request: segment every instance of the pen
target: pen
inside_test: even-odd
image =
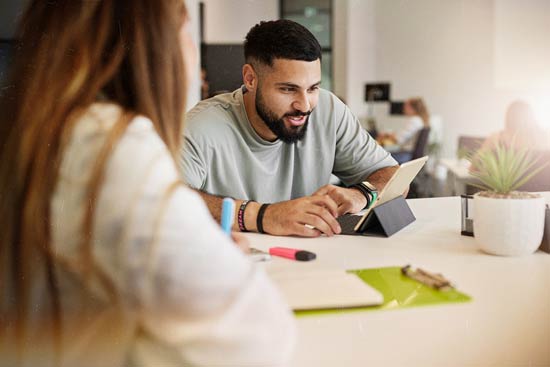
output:
[[[250,247],[249,250],[249,256],[252,261],[257,262],[263,261],[267,261],[271,259],[271,255],[268,253],[252,247]]]
[[[229,198],[224,198],[222,204],[221,221],[221,225],[222,229],[226,234],[231,235],[231,230],[233,225],[234,219],[235,203],[233,199]]]
[[[278,256],[296,260],[301,261],[310,261],[316,259],[316,254],[308,251],[296,249],[281,247],[273,247],[269,249],[269,254],[274,256]]]
[[[411,265],[407,265],[401,268],[402,274],[408,276],[408,277],[433,288],[444,291],[454,288],[452,284],[445,278],[440,274],[435,274],[424,270],[419,268],[412,268]]]

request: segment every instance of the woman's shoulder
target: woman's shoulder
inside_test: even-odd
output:
[[[107,169],[108,174],[116,181],[126,181],[130,178],[138,178],[142,180],[153,175],[160,181],[175,180],[179,178],[176,165],[166,145],[156,131],[151,120],[143,115],[131,115],[127,125],[122,127],[123,131],[118,139],[112,141],[111,151]],[[107,129],[104,133],[104,143],[108,143],[110,134],[115,130],[115,126],[119,121],[124,120],[123,111],[118,105],[101,105],[97,104],[91,107],[91,113],[102,116],[102,123]]]
[[[95,103],[80,114],[75,124],[69,140],[65,145],[61,170],[61,179],[72,184],[80,183],[82,185],[89,179],[98,165],[106,165],[100,169],[105,172],[105,184],[113,182],[120,184],[136,185],[135,179],[144,177],[155,171],[161,171],[166,179],[172,179],[178,176],[176,166],[166,146],[156,131],[150,119],[139,115],[134,116],[123,126],[116,126],[124,117],[124,110],[115,104],[105,103]]]
[[[119,105],[112,103],[101,102],[92,104],[80,115],[74,129],[71,141],[73,143],[81,144],[92,143],[91,146],[99,144],[110,144],[112,149],[117,150],[122,147],[126,151],[130,150],[137,154],[136,158],[144,155],[157,154],[159,150],[163,150],[167,151],[165,144],[157,133],[151,120],[147,117],[126,111]],[[126,126],[116,126],[121,122]]]
[[[120,106],[114,103],[102,102],[92,104],[80,116],[75,129],[84,134],[105,134],[111,132],[115,125],[130,115],[130,120],[125,128],[124,135],[130,135],[136,138],[148,139],[155,138],[159,138],[150,119],[144,116],[126,111]]]

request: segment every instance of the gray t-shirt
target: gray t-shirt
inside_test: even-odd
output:
[[[264,140],[256,133],[248,119],[243,102],[243,87],[231,93],[224,94],[198,103],[187,115],[181,163],[184,178],[190,186],[213,194],[241,199],[251,199],[261,202],[278,202],[310,195],[322,186],[328,184],[332,173],[338,177],[347,185],[358,183],[380,168],[397,165],[396,161],[362,128],[347,106],[331,93],[321,89],[317,106],[310,115],[307,131],[303,140],[293,144],[288,144],[278,140],[271,142]]]

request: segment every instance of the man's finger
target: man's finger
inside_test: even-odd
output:
[[[313,196],[320,196],[329,194],[333,189],[330,185],[326,185],[320,188],[311,195]]]
[[[318,206],[312,206],[307,212],[311,214],[315,217],[315,222],[308,222],[307,224],[313,225],[315,227],[328,235],[336,234],[342,232],[339,224],[335,218],[326,208]],[[315,223],[321,223],[322,227],[321,227]],[[329,230],[326,229],[328,226]]]
[[[303,216],[304,226],[307,229],[315,229],[323,233],[328,236],[333,236],[335,233],[331,225],[321,216],[317,214],[307,214]]]
[[[307,224],[296,223],[294,227],[294,232],[295,230],[296,235],[307,237],[319,237],[322,233],[318,229],[311,225]]]
[[[352,209],[353,208],[353,204],[349,202],[344,202],[338,206],[338,212],[339,216],[349,213]]]
[[[318,196],[314,197],[311,203],[321,207],[325,208],[331,213],[334,218],[338,217],[338,203],[337,203],[328,195],[324,195],[322,196]]]

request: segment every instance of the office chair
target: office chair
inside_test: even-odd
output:
[[[430,132],[430,127],[424,127],[418,132],[415,144],[412,151],[400,151],[392,153],[393,158],[400,164],[404,163],[411,160],[419,158],[425,155],[427,145]]]
[[[458,139],[457,158],[461,158],[468,154],[470,154],[478,150],[482,145],[486,138],[482,137],[466,136],[462,135]]]

